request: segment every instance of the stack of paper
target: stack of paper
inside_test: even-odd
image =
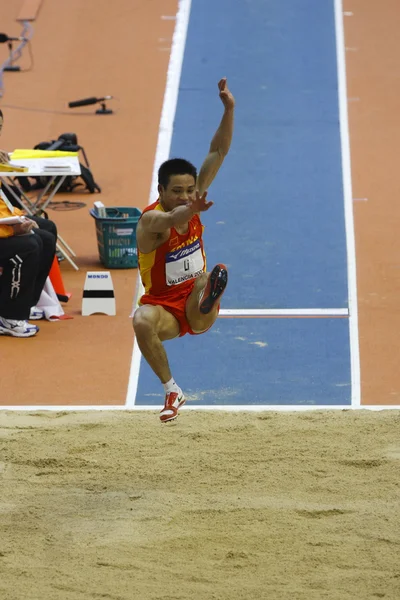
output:
[[[13,225],[17,224],[22,223],[27,219],[23,216],[11,216],[13,217],[0,218],[0,225]]]

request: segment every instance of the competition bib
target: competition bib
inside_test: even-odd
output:
[[[178,250],[173,251],[166,254],[166,282],[168,286],[173,286],[199,276],[204,271],[204,261],[201,247],[200,240],[196,240],[195,242]]]

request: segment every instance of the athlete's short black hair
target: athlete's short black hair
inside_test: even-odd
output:
[[[168,186],[171,176],[178,175],[185,175],[187,174],[192,175],[195,181],[197,180],[197,171],[195,166],[187,160],[179,158],[174,158],[166,161],[162,163],[158,171],[158,182],[164,189]]]

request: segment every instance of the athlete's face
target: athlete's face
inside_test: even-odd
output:
[[[195,180],[193,176],[188,174],[183,175],[172,175],[166,188],[160,185],[158,187],[160,199],[164,209],[169,212],[178,206],[185,205],[190,200],[195,199]]]

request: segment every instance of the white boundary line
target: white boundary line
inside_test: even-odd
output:
[[[360,377],[359,337],[358,326],[357,288],[356,269],[356,258],[354,224],[353,212],[350,145],[347,103],[347,92],[343,11],[342,0],[334,0],[337,62],[338,82],[338,91],[340,126],[343,184],[347,257],[348,281],[349,315],[350,359],[351,359],[352,405],[356,407],[360,406],[361,400]]]
[[[265,316],[349,316],[349,310],[345,308],[340,308],[336,309],[332,308],[321,309],[317,308],[307,309],[297,308],[299,309],[220,309],[219,316]]]
[[[159,131],[150,192],[149,205],[157,197],[158,177],[158,169],[161,163],[167,160],[169,156],[178,96],[184,54],[191,7],[191,0],[180,0],[176,17],[176,23],[172,41],[171,52],[167,75],[166,86],[160,122]],[[132,356],[126,402],[126,408],[131,408],[135,405],[141,360],[141,353],[135,339]],[[132,310],[132,315],[137,304],[138,299],[143,292],[143,286],[139,283]]]
[[[383,406],[375,405],[367,405],[363,406],[347,405],[198,405],[190,406],[186,404],[180,411],[203,410],[231,411],[258,412],[266,411],[287,412],[317,411],[322,410],[341,410],[345,411],[362,410],[372,410],[376,411],[387,410],[400,410],[400,405],[387,405]],[[159,411],[162,405],[146,406],[135,405],[130,407],[124,405],[101,405],[78,406],[68,405],[66,406],[0,406],[0,411],[25,412],[69,412],[92,411],[124,411],[128,410],[133,411]]]

